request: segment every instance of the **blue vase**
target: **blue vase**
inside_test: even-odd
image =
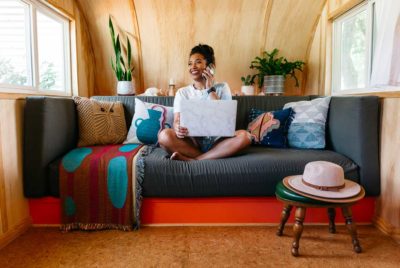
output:
[[[159,111],[148,109],[149,118],[147,119],[138,118],[135,122],[135,126],[137,127],[137,137],[142,143],[147,144],[153,144],[157,143],[158,139],[158,134],[160,130],[162,127],[160,121],[160,119],[163,113]]]

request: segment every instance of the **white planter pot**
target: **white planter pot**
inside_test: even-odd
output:
[[[241,88],[241,92],[245,95],[254,95],[255,93],[255,91],[254,86],[242,86]]]
[[[117,86],[117,94],[120,95],[134,95],[135,93],[135,85],[134,80],[132,81],[118,81]]]

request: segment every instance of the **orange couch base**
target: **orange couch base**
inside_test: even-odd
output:
[[[222,198],[144,198],[141,210],[141,224],[168,225],[225,224],[279,224],[281,212],[283,207],[282,203],[274,197],[224,197]],[[55,198],[48,197],[37,199],[29,199],[29,206],[33,224],[40,225],[47,225],[60,224],[61,214],[60,198]],[[356,223],[371,223],[374,215],[376,197],[367,197],[357,203],[352,209],[353,213],[353,217]],[[306,214],[305,223],[328,223],[328,218],[326,209],[320,208],[308,208]],[[337,209],[337,223],[344,223],[341,212]],[[294,213],[292,212],[288,222],[293,222]]]

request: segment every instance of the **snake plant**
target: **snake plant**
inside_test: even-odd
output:
[[[262,57],[256,57],[251,63],[250,68],[258,70],[258,74],[256,74],[258,79],[258,83],[260,88],[263,86],[264,76],[269,75],[284,75],[282,76],[291,75],[295,79],[296,83],[296,87],[298,87],[299,83],[297,78],[295,74],[295,70],[302,71],[303,65],[306,64],[302,61],[289,62],[286,58],[282,57],[277,57],[279,50],[275,48],[272,52],[263,51]]]
[[[131,58],[132,58],[131,51],[131,46],[128,36],[127,39],[127,60],[126,64],[122,54],[121,43],[118,33],[115,37],[115,33],[111,17],[110,15],[109,20],[109,27],[112,40],[113,47],[115,54],[115,60],[111,57],[111,65],[113,70],[116,75],[118,81],[132,81],[132,73],[134,69]]]

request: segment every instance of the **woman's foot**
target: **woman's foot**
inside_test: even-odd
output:
[[[196,160],[193,158],[191,158],[184,155],[178,152],[174,152],[171,156],[170,159],[172,160],[176,160],[187,161]]]

